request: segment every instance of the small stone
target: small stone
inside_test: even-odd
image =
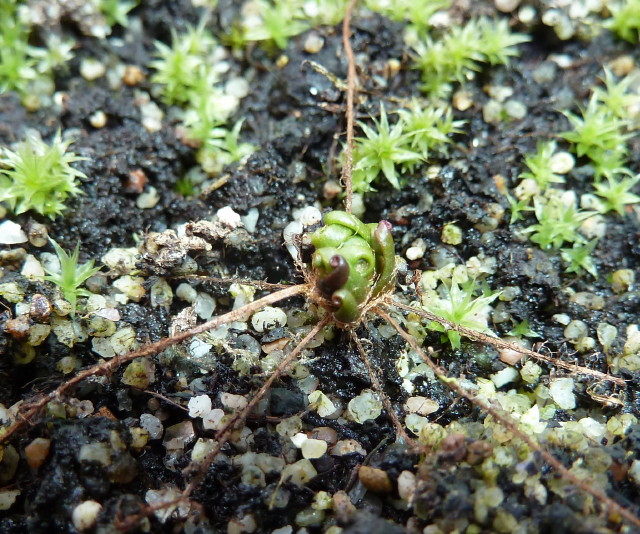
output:
[[[110,340],[105,338],[92,338],[92,350],[104,358],[110,358],[115,357],[116,353],[112,345]]]
[[[136,349],[138,345],[136,338],[136,333],[132,326],[125,326],[117,331],[110,339],[110,343],[116,355],[123,355]]]
[[[375,493],[386,494],[391,493],[393,486],[388,474],[383,470],[364,465],[359,468],[358,477],[361,483],[369,490]]]
[[[331,449],[330,454],[334,456],[343,456],[356,453],[366,457],[366,450],[356,441],[352,439],[345,439],[337,442]]]
[[[42,465],[48,456],[51,443],[51,439],[41,438],[36,438],[25,447],[25,451],[27,462],[31,468],[36,469]]]
[[[81,61],[80,67],[80,73],[83,78],[89,81],[93,81],[105,75],[106,69],[105,65],[101,62],[93,58],[86,58]]]
[[[627,75],[635,68],[635,64],[633,56],[625,54],[618,57],[613,60],[609,63],[609,67],[614,75],[618,77],[623,77]]]
[[[173,297],[173,290],[166,280],[160,278],[150,287],[150,303],[153,308],[160,307],[168,309],[172,303]]]
[[[322,457],[327,452],[328,446],[326,442],[322,440],[316,439],[307,439],[303,441],[300,447],[304,459],[317,459]]]
[[[33,347],[38,346],[44,342],[49,335],[51,331],[51,326],[47,324],[35,324],[29,329],[28,344]]]
[[[604,309],[605,301],[603,297],[589,292],[577,292],[570,297],[570,301],[591,310],[600,310]]]
[[[107,122],[107,116],[105,112],[101,110],[98,110],[89,117],[89,121],[92,126],[97,129],[103,128]]]
[[[361,424],[369,420],[375,420],[382,412],[382,403],[371,389],[365,389],[356,397],[351,400],[348,405],[348,410],[349,414],[354,421]]]
[[[217,408],[211,410],[207,413],[202,416],[203,426],[206,430],[217,430],[221,429],[224,425],[224,420],[225,414],[223,410]]]
[[[207,395],[200,395],[191,398],[188,403],[189,416],[193,418],[201,417],[211,411],[212,407],[212,403],[211,398]]]
[[[327,417],[331,415],[336,411],[336,407],[334,403],[322,392],[319,389],[309,395],[310,408],[316,411],[320,417]]]
[[[471,107],[474,103],[471,92],[463,90],[459,90],[454,93],[452,101],[453,105],[456,109],[461,111],[465,111]]]
[[[534,179],[530,178],[525,178],[517,185],[514,191],[515,196],[520,200],[523,200],[540,194],[541,190],[539,185]]]
[[[553,314],[552,319],[556,322],[565,326],[569,324],[571,320],[569,316],[566,314]]]
[[[579,351],[584,353],[590,351],[594,348],[596,344],[596,340],[592,337],[588,336],[584,336],[578,340],[575,344],[575,348]]]
[[[618,333],[618,329],[614,326],[607,323],[602,322],[597,325],[596,331],[598,339],[602,345],[605,352],[608,352],[611,348],[616,338]]]
[[[72,356],[65,356],[58,361],[56,368],[65,375],[75,371],[78,365],[76,358]]]
[[[92,315],[88,322],[87,327],[88,332],[90,336],[97,337],[110,337],[117,331],[117,327],[115,322],[105,318],[98,315]]]
[[[42,280],[46,274],[42,266],[38,260],[32,254],[28,254],[23,264],[21,272],[22,276],[32,281]]]
[[[141,68],[135,65],[126,65],[122,78],[122,80],[125,85],[133,87],[139,84],[145,80],[145,75]]]
[[[5,489],[0,491],[0,511],[9,510],[15,502],[17,498],[21,493],[21,491],[16,489]]]
[[[504,106],[504,110],[509,117],[514,119],[519,120],[523,119],[527,114],[527,106],[523,103],[517,100],[510,99],[505,102]]]
[[[145,413],[140,416],[140,426],[149,433],[149,439],[161,439],[163,431],[163,427],[161,422],[158,418],[151,414]]]
[[[247,215],[241,216],[241,220],[245,228],[248,233],[252,233],[256,230],[259,217],[260,214],[258,208],[251,208],[247,213]]]
[[[287,481],[297,486],[302,487],[313,478],[317,475],[317,472],[310,460],[306,459],[302,459],[292,464],[285,466],[282,472],[282,480]]]
[[[508,384],[516,381],[520,376],[518,370],[513,367],[506,367],[495,374],[489,375],[496,388],[500,388]]]
[[[189,303],[189,304],[193,304],[198,294],[197,290],[188,283],[184,282],[179,284],[176,290],[176,296],[181,299]]]
[[[619,269],[612,274],[611,281],[611,285],[614,292],[618,294],[624,293],[630,290],[633,285],[635,281],[635,274],[633,270],[629,269]]]
[[[28,242],[27,234],[23,231],[20,225],[9,220],[0,223],[0,245],[13,245]]]
[[[156,188],[152,186],[149,186],[146,191],[138,196],[136,200],[136,206],[140,209],[149,209],[153,208],[157,205],[160,200],[160,197]]]
[[[125,275],[129,274],[136,269],[136,256],[138,252],[136,248],[112,248],[101,258],[101,262],[109,268],[115,274]]]
[[[192,442],[195,436],[192,421],[183,421],[183,422],[167,427],[164,434],[163,444],[168,451],[182,451],[186,445]]]
[[[228,393],[222,393],[220,397],[220,401],[225,408],[231,411],[244,409],[248,405],[248,401],[245,396]]]
[[[438,411],[440,407],[438,402],[432,399],[426,397],[418,396],[408,398],[405,404],[405,408],[407,412],[414,413],[424,416],[429,415]]]
[[[255,519],[253,515],[247,514],[240,518],[231,519],[227,525],[227,534],[250,534],[254,532],[257,528],[257,524]]]
[[[325,514],[324,510],[305,509],[301,511],[296,515],[295,522],[298,526],[303,527],[303,529],[297,532],[301,532],[306,527],[318,526],[321,525],[325,518]]]
[[[21,342],[26,341],[29,334],[29,330],[31,326],[28,317],[25,315],[21,315],[13,319],[8,319],[5,324],[6,332],[10,334],[14,340]]]
[[[206,343],[198,338],[193,338],[189,343],[189,352],[193,358],[201,358],[209,353],[213,345]]]
[[[562,409],[567,410],[574,409],[576,405],[576,398],[573,392],[574,381],[570,378],[559,378],[554,380],[550,383],[549,390],[550,395],[554,402]]]
[[[509,13],[517,9],[521,2],[521,0],[494,0],[495,5],[498,10],[504,13]]]
[[[79,504],[73,509],[72,516],[72,523],[77,530],[82,532],[90,529],[94,526],[102,509],[102,505],[96,501],[92,500],[87,500]]]
[[[400,498],[410,503],[412,502],[416,489],[416,478],[415,474],[410,471],[405,470],[401,472],[397,479],[398,493]]]
[[[304,42],[304,47],[305,51],[311,54],[314,54],[320,51],[323,47],[325,42],[323,37],[316,32],[312,31],[307,37]]]
[[[121,380],[123,384],[134,387],[138,389],[146,389],[153,382],[154,378],[155,367],[151,360],[147,358],[138,358],[132,362],[126,367]]]
[[[537,83],[543,85],[552,82],[556,75],[557,71],[557,64],[553,62],[549,61],[545,61],[538,66],[532,73],[533,80]]]
[[[205,320],[209,320],[213,315],[215,311],[216,307],[216,300],[210,295],[206,293],[202,292],[198,292],[196,297],[194,301],[194,311],[201,319]]]
[[[150,100],[140,105],[141,122],[146,131],[150,133],[160,132],[163,126],[162,121],[164,117],[164,113],[156,103]]]
[[[52,311],[52,305],[46,296],[37,293],[32,296],[29,309],[29,315],[32,320],[44,323],[48,322]]]
[[[445,224],[442,230],[441,239],[443,243],[451,245],[458,245],[462,243],[463,237],[462,229],[453,223]]]
[[[251,319],[252,327],[258,332],[262,332],[278,327],[284,327],[287,323],[287,317],[285,312],[281,309],[267,306],[253,315]]]
[[[518,18],[522,24],[526,25],[532,23],[536,16],[536,10],[533,6],[525,5],[520,8],[518,12]]]
[[[114,281],[112,285],[124,295],[124,302],[120,302],[125,305],[130,299],[134,302],[138,302],[145,296],[146,291],[143,285],[145,281],[143,277],[135,277],[128,275],[124,275]],[[122,296],[119,300],[116,294],[116,300],[123,301]]]
[[[575,342],[588,334],[588,328],[587,324],[580,320],[572,320],[567,326],[564,331],[564,336],[571,342]]]
[[[484,121],[490,124],[499,124],[502,120],[503,110],[503,106],[497,100],[490,99],[483,107],[482,112]]]
[[[553,154],[549,161],[552,172],[559,174],[566,174],[572,170],[575,165],[575,159],[573,155],[568,152],[564,151],[560,151]]]
[[[220,222],[227,226],[231,228],[237,228],[242,226],[241,216],[237,213],[229,206],[226,206],[216,211],[216,214]]]
[[[318,224],[322,222],[322,215],[319,209],[314,206],[308,206],[301,209],[298,213],[298,219],[302,225],[306,227],[311,226]]]
[[[46,226],[40,223],[32,222],[29,227],[28,234],[29,242],[34,246],[39,248],[45,246],[48,242],[48,231]]]

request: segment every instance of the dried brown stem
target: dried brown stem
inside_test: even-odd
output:
[[[594,488],[588,479],[580,479],[568,469],[549,452],[521,430],[511,418],[496,408],[465,389],[449,377],[445,369],[435,363],[419,345],[417,341],[410,335],[384,310],[377,308],[376,312],[393,327],[405,340],[411,347],[445,384],[449,388],[458,395],[467,399],[490,415],[504,427],[527,444],[533,450],[540,454],[545,460],[550,465],[564,478],[585,492],[591,495],[610,511],[623,517],[635,526],[640,528],[640,519],[629,510],[620,505],[603,493]]]
[[[254,280],[239,278],[228,278],[216,277],[205,275],[185,275],[181,276],[172,276],[164,279],[183,280],[191,280],[215,283],[229,285],[235,283],[250,286],[262,290],[266,290],[285,289],[291,287],[291,284],[287,284],[271,283],[260,280]]]
[[[398,434],[403,438],[408,445],[415,449],[424,451],[425,447],[419,444],[407,434],[394,409],[388,397],[385,392],[379,379],[364,349],[360,340],[353,330],[349,330],[350,335],[358,350],[360,357],[367,369],[371,381],[374,388],[380,397],[386,410],[394,425]]]
[[[347,107],[346,111],[347,125],[346,133],[347,137],[345,152],[345,160],[342,170],[341,179],[345,186],[346,190],[345,211],[351,214],[352,204],[352,179],[354,123],[354,99],[356,87],[356,74],[355,59],[352,47],[350,41],[350,26],[352,13],[357,0],[350,0],[346,10],[342,28],[342,32],[343,44],[348,64],[347,87]]]
[[[438,323],[446,329],[456,331],[468,338],[476,340],[493,346],[500,349],[512,350],[518,353],[529,356],[539,361],[545,362],[574,373],[591,376],[601,381],[608,381],[622,387],[626,387],[626,382],[621,378],[605,373],[574,364],[546,355],[533,351],[515,343],[510,343],[503,340],[454,323],[427,311],[403,304],[395,300],[391,299],[387,303],[397,308],[415,313],[420,316]]]
[[[140,349],[95,365],[81,372],[38,400],[25,406],[19,413],[18,417],[0,438],[0,445],[15,433],[33,422],[40,414],[49,402],[63,398],[67,395],[73,387],[90,377],[101,375],[108,375],[114,372],[118,367],[135,359],[156,354],[176,344],[202,333],[227,323],[239,320],[273,303],[307,292],[309,288],[305,283],[287,288],[254,301],[242,307],[178,334],[144,346]]]
[[[182,495],[182,499],[187,499],[202,481],[209,467],[221,450],[224,445],[229,439],[237,422],[242,422],[246,420],[250,412],[255,406],[265,395],[275,381],[318,333],[323,328],[327,325],[330,319],[330,315],[326,315],[324,319],[313,327],[313,328],[278,366],[271,374],[268,379],[248,403],[247,406],[237,413],[226,423],[224,427],[217,432],[215,437],[217,444],[215,448],[207,454],[203,460],[197,464],[197,472],[193,478],[185,488]]]

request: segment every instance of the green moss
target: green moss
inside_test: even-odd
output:
[[[422,89],[430,95],[436,97],[445,97],[451,92],[453,82],[464,83],[474,71],[480,70],[482,64],[487,63],[491,65],[508,64],[511,57],[518,55],[517,45],[530,40],[527,35],[510,32],[506,19],[494,20],[486,18],[471,19],[465,26],[454,26],[445,34],[436,38],[432,35],[428,35],[414,46],[416,56],[415,60],[416,68],[422,71]]]
[[[89,291],[80,287],[89,278],[99,271],[101,267],[94,267],[94,261],[93,259],[83,264],[78,264],[79,252],[79,242],[71,254],[68,253],[57,244],[54,240],[50,240],[59,259],[60,263],[60,270],[56,271],[45,269],[47,275],[44,279],[53,283],[58,286],[65,298],[72,306],[71,316],[75,315],[78,297],[92,295]]]
[[[54,219],[66,209],[65,201],[81,193],[78,183],[78,178],[86,178],[85,174],[74,168],[70,164],[86,159],[68,151],[71,140],[62,141],[59,131],[49,146],[33,134],[17,145],[15,152],[4,147],[0,160],[0,198],[14,213],[18,214],[31,210]]]

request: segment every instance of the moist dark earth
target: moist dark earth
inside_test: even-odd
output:
[[[345,127],[345,97],[335,85],[306,62],[310,59],[346,80],[346,63],[339,27],[321,27],[325,47],[312,56],[303,50],[306,33],[288,40],[286,67],[277,68],[273,54],[253,45],[232,67],[240,72],[251,69],[251,94],[243,99],[236,117],[245,117],[242,139],[259,147],[245,163],[225,167],[226,184],[189,198],[175,192],[175,182],[196,164],[194,149],[181,142],[176,133],[177,121],[166,115],[161,131],[150,134],[142,125],[134,87],[112,91],[105,81],[86,82],[77,72],[82,58],[116,53],[125,64],[149,65],[157,38],[168,43],[171,27],[179,31],[199,22],[200,12],[187,1],[171,3],[145,2],[130,14],[141,19],[145,33],[128,37],[126,46],[112,49],[110,42],[86,38],[70,22],[63,28],[79,41],[68,72],[57,75],[56,87],[69,93],[63,112],[26,112],[14,94],[0,94],[0,142],[7,147],[35,127],[47,140],[58,130],[77,129],[73,151],[87,159],[76,164],[89,178],[82,183],[83,194],[70,202],[68,211],[53,222],[32,212],[11,218],[26,228],[35,220],[47,225],[49,234],[68,251],[81,241],[81,260],[98,259],[113,247],[133,247],[141,237],[192,220],[208,219],[226,205],[242,215],[257,207],[260,215],[255,233],[223,243],[196,259],[201,274],[216,275],[222,265],[228,276],[278,283],[303,281],[283,243],[282,230],[292,219],[292,210],[319,201],[326,210],[340,206],[340,200],[324,198],[326,178],[337,178],[340,166],[327,158]],[[553,316],[564,313],[584,321],[592,332],[603,321],[624,330],[640,316],[640,296],[636,290],[614,296],[605,275],[595,278],[565,274],[558,254],[550,254],[517,237],[507,215],[489,237],[475,228],[493,202],[509,207],[493,178],[500,173],[513,188],[522,169],[522,155],[534,151],[538,140],[570,127],[553,102],[569,91],[576,106],[584,106],[606,63],[625,53],[640,61],[638,50],[605,32],[591,41],[559,41],[548,27],[527,28],[533,40],[519,46],[520,54],[509,66],[484,69],[465,88],[472,93],[473,107],[454,116],[467,122],[446,153],[429,162],[443,167],[434,181],[419,172],[406,176],[400,191],[381,180],[365,198],[364,222],[391,221],[398,255],[403,256],[414,239],[423,238],[429,251],[441,246],[442,225],[454,221],[464,232],[464,242],[449,253],[463,261],[480,253],[497,258],[498,270],[485,281],[491,289],[517,285],[523,294],[504,306],[516,321],[525,321],[547,341],[543,349],[606,373],[607,359],[600,353],[574,354]],[[318,474],[301,489],[286,481],[281,487],[291,495],[285,509],[268,507],[281,476],[268,473],[265,486],[247,484],[231,461],[216,461],[194,495],[190,519],[173,516],[163,523],[153,516],[136,529],[153,532],[227,532],[229,521],[251,514],[261,534],[292,524],[292,532],[323,532],[334,523],[346,534],[416,532],[436,522],[442,532],[453,532],[471,518],[483,478],[465,459],[471,439],[454,451],[442,447],[425,457],[396,442],[395,430],[386,414],[363,424],[326,419],[306,408],[306,395],[287,376],[269,393],[266,408],[246,423],[253,433],[252,452],[283,456],[283,438],[274,428],[284,418],[301,415],[305,430],[331,426],[341,439],[355,439],[369,454],[327,455],[312,461]],[[183,454],[170,458],[161,440],[150,440],[142,450],[132,449],[129,428],[137,426],[140,415],[154,409],[165,427],[188,420],[184,407],[192,393],[251,395],[265,379],[257,371],[246,377],[233,370],[233,358],[221,349],[215,370],[203,375],[187,363],[172,369],[170,356],[157,360],[151,394],[121,384],[122,370],[78,387],[74,397],[92,401],[95,412],[88,418],[45,416],[10,441],[18,452],[38,436],[51,439],[50,453],[41,468],[31,470],[22,457],[16,475],[5,484],[21,491],[15,505],[0,514],[0,533],[74,532],[70,514],[78,503],[91,498],[103,504],[94,532],[118,532],[122,521],[143,509],[146,490],[183,485],[181,470],[189,465],[191,441]],[[412,67],[402,39],[402,26],[377,14],[356,14],[351,26],[360,82],[356,119],[378,114],[381,100],[392,110],[395,102],[418,94],[419,74]],[[616,517],[606,516],[581,492],[568,490],[563,497],[550,491],[545,505],[531,499],[513,478],[517,469],[538,475],[543,484],[557,477],[535,454],[516,466],[498,468],[497,483],[505,496],[500,506],[529,532],[634,532]],[[18,344],[0,328],[0,400],[7,407],[58,385],[64,378],[55,365],[71,353],[88,366],[99,361],[88,340],[69,349],[51,334],[31,363],[20,366],[12,361]],[[315,350],[307,365],[323,392],[331,392],[345,404],[372,383],[346,333],[339,331]],[[606,240],[592,253],[599,272],[609,273],[624,266],[640,276],[640,229],[636,214],[608,215]],[[382,319],[371,317],[356,330],[366,343],[372,364],[382,372],[384,390],[399,414],[407,397],[394,362],[406,347],[401,338],[381,335]],[[425,340],[451,375],[476,381],[506,368],[494,350],[466,340],[454,351],[433,331]],[[170,334],[170,321],[184,306],[175,299],[169,308],[151,306],[147,298],[120,307],[121,319],[134,327],[139,343],[155,341]],[[640,418],[640,375],[623,370],[627,385],[623,406],[603,406],[584,393],[591,381],[577,378],[579,414],[559,409],[551,425],[588,416],[603,417],[626,412]],[[435,399],[441,408],[428,418],[439,424],[479,424],[486,415],[467,401],[458,399],[440,382],[417,378],[413,394]],[[525,118],[488,125],[482,118],[486,84],[509,86],[529,110]],[[346,520],[336,511],[317,523],[295,526],[297,514],[310,508],[318,491],[331,493],[349,491],[358,509]],[[640,426],[634,424],[623,441],[593,443],[623,466],[640,454]],[[606,491],[616,501],[633,509],[640,500],[638,483],[605,469]],[[395,488],[378,494],[364,491],[355,474],[362,463],[386,471]],[[552,52],[580,59],[544,85],[533,81],[533,72]],[[136,207],[137,192],[128,185],[130,171],[142,170],[161,198],[151,210]],[[123,443],[111,449],[111,464],[79,461],[78,452],[85,443]],[[403,471],[414,472],[418,479],[414,507],[401,506],[395,483]],[[566,299],[566,287],[604,296],[606,307],[590,311]],[[28,296],[37,292],[53,298],[52,284],[29,282],[9,265],[1,282],[17,280]],[[228,285],[196,280],[192,284],[219,298],[217,314],[229,310]],[[211,16],[211,31],[222,32],[234,12],[233,2],[221,2]],[[375,78],[391,58],[402,58],[402,68],[381,88]],[[547,448],[568,467],[579,457],[573,450],[551,442]],[[410,261],[400,279],[404,284],[416,270],[432,270],[428,252],[423,259]],[[148,286],[165,274],[141,260],[139,266]],[[88,118],[100,109],[110,117],[105,128],[93,129]],[[639,173],[640,138],[631,141],[631,171]],[[222,450],[228,459],[246,451],[232,442]],[[196,439],[214,435],[193,418]],[[198,390],[187,391],[179,379],[186,374],[188,383],[198,377]],[[12,317],[11,304],[2,305],[0,327]],[[231,337],[247,333],[263,343],[268,335],[250,331],[231,331]],[[479,3],[468,14],[492,12],[492,4]],[[477,532],[505,532],[489,520]],[[491,326],[498,335],[507,335],[511,322]],[[585,193],[586,185],[574,178],[566,186]],[[305,307],[303,298],[287,300],[285,307]],[[171,275],[166,279],[174,290],[183,278]],[[434,198],[428,210],[422,202],[426,194]],[[602,394],[613,394],[612,386],[602,384]],[[39,255],[39,250],[27,244],[28,253]],[[116,35],[126,36],[126,29],[114,28]],[[150,90],[147,79],[137,89]]]

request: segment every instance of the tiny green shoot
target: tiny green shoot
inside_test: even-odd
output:
[[[47,275],[44,279],[53,283],[58,286],[64,297],[71,305],[72,310],[70,315],[74,316],[77,308],[77,301],[78,297],[83,297],[92,295],[89,291],[80,287],[89,278],[97,273],[101,267],[94,267],[94,261],[93,259],[83,264],[78,264],[80,246],[79,242],[71,254],[67,253],[59,244],[52,239],[49,239],[57,255],[60,262],[60,271],[55,271],[45,268]]]

